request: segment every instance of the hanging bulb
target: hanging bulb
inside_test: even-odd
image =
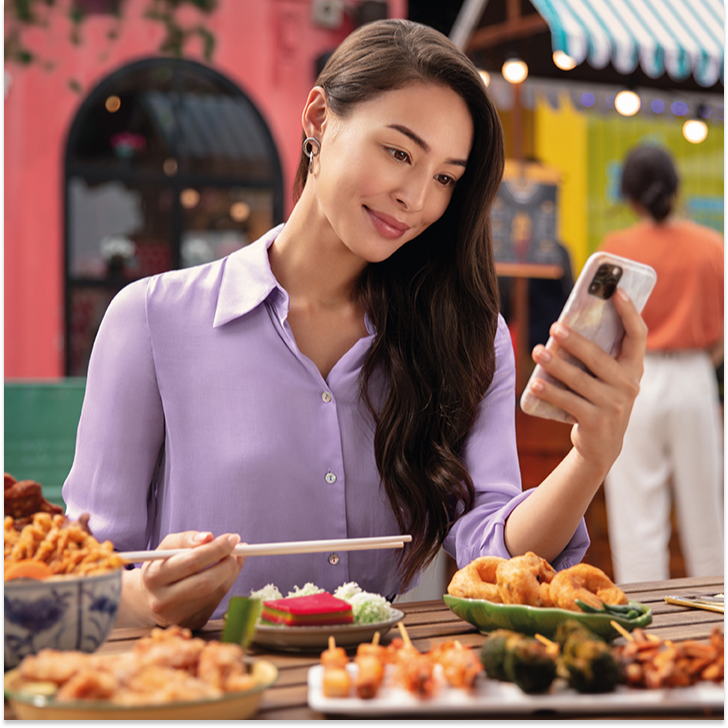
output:
[[[633,116],[638,112],[641,106],[641,101],[639,96],[634,91],[626,89],[619,92],[615,98],[614,102],[615,108],[622,116]]]
[[[502,66],[502,74],[506,81],[513,84],[520,84],[528,77],[528,67],[526,63],[515,55],[509,56]]]
[[[491,77],[489,72],[483,69],[479,69],[479,73],[486,87],[488,87],[490,83]]]
[[[571,57],[561,50],[553,51],[552,58],[555,65],[562,70],[566,71],[571,70],[577,66],[576,61]]]
[[[693,119],[689,119],[684,122],[682,129],[683,136],[689,143],[698,144],[702,142],[706,139],[708,132],[707,124],[701,119],[695,118]]]

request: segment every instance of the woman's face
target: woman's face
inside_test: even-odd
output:
[[[473,122],[465,101],[449,87],[430,84],[414,84],[401,89],[382,93],[373,99],[356,105],[346,118],[337,117],[326,107],[319,134],[314,133],[321,141],[321,153],[314,161],[314,175],[308,179],[307,186],[313,182],[320,212],[338,237],[348,249],[368,263],[384,260],[442,216],[453,194],[454,187],[463,175],[472,144]]]

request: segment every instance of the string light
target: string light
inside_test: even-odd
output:
[[[180,204],[186,209],[191,209],[197,206],[200,200],[200,193],[193,188],[185,188],[180,194]]]
[[[623,116],[633,116],[638,112],[641,106],[641,101],[639,96],[632,90],[622,90],[617,95],[614,100],[615,109]]]
[[[698,144],[702,142],[706,139],[708,132],[707,124],[702,119],[694,118],[685,121],[682,128],[682,132],[685,139],[692,144]]]
[[[110,113],[114,113],[119,110],[121,105],[121,101],[119,97],[115,95],[112,95],[107,98],[105,102],[105,106],[106,110]]]
[[[526,63],[516,56],[510,56],[504,63],[502,67],[502,74],[506,81],[512,84],[520,84],[528,77],[528,67]]]
[[[572,70],[577,65],[575,60],[564,52],[560,50],[555,50],[552,55],[552,58],[555,65],[562,70],[567,71]]]

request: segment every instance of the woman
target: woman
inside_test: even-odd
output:
[[[681,546],[688,576],[710,576],[723,573],[722,437],[715,367],[722,361],[724,260],[722,237],[719,233],[673,215],[679,180],[668,152],[656,146],[642,146],[629,153],[622,172],[622,193],[640,219],[640,223],[609,235],[603,243],[604,250],[651,265],[658,272],[656,286],[642,313],[648,328],[644,377],[620,454],[606,480],[605,490],[614,576],[621,582],[667,579],[670,575],[671,506],[674,500]]]
[[[503,140],[499,118],[472,63],[439,32],[407,21],[391,20],[363,25],[335,51],[308,97],[302,114],[303,152],[297,178],[298,200],[286,224],[220,262],[137,281],[121,291],[108,310],[92,354],[74,464],[63,491],[70,516],[89,511],[92,531],[123,549],[193,547],[189,552],[126,573],[119,624],[177,623],[195,628],[226,610],[226,594],[246,594],[273,581],[283,592],[310,581],[330,591],[350,580],[390,598],[417,585],[421,571],[443,545],[462,565],[485,552],[506,556],[533,550],[562,568],[580,560],[589,542],[582,516],[617,453],[641,372],[645,331],[640,317],[628,299],[617,302],[629,335],[619,362],[563,328],[553,332],[599,379],[589,378],[537,348],[535,358],[574,390],[568,394],[538,382],[538,395],[563,406],[580,421],[573,431],[574,450],[538,490],[522,494],[515,442],[514,361],[507,330],[500,316],[487,216],[503,174]],[[369,551],[242,559],[231,555],[235,543],[375,536],[410,532],[414,540],[403,552]]]

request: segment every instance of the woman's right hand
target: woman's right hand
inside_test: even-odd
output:
[[[224,534],[214,538],[210,532],[187,531],[168,535],[159,544],[158,549],[188,549],[185,553],[172,556],[166,559],[144,563],[140,571],[141,600],[146,599],[146,612],[151,613],[151,619],[159,626],[165,627],[174,624],[194,630],[204,626],[216,608],[232,586],[245,562],[245,558],[232,555],[232,550],[241,541],[238,534]]]

